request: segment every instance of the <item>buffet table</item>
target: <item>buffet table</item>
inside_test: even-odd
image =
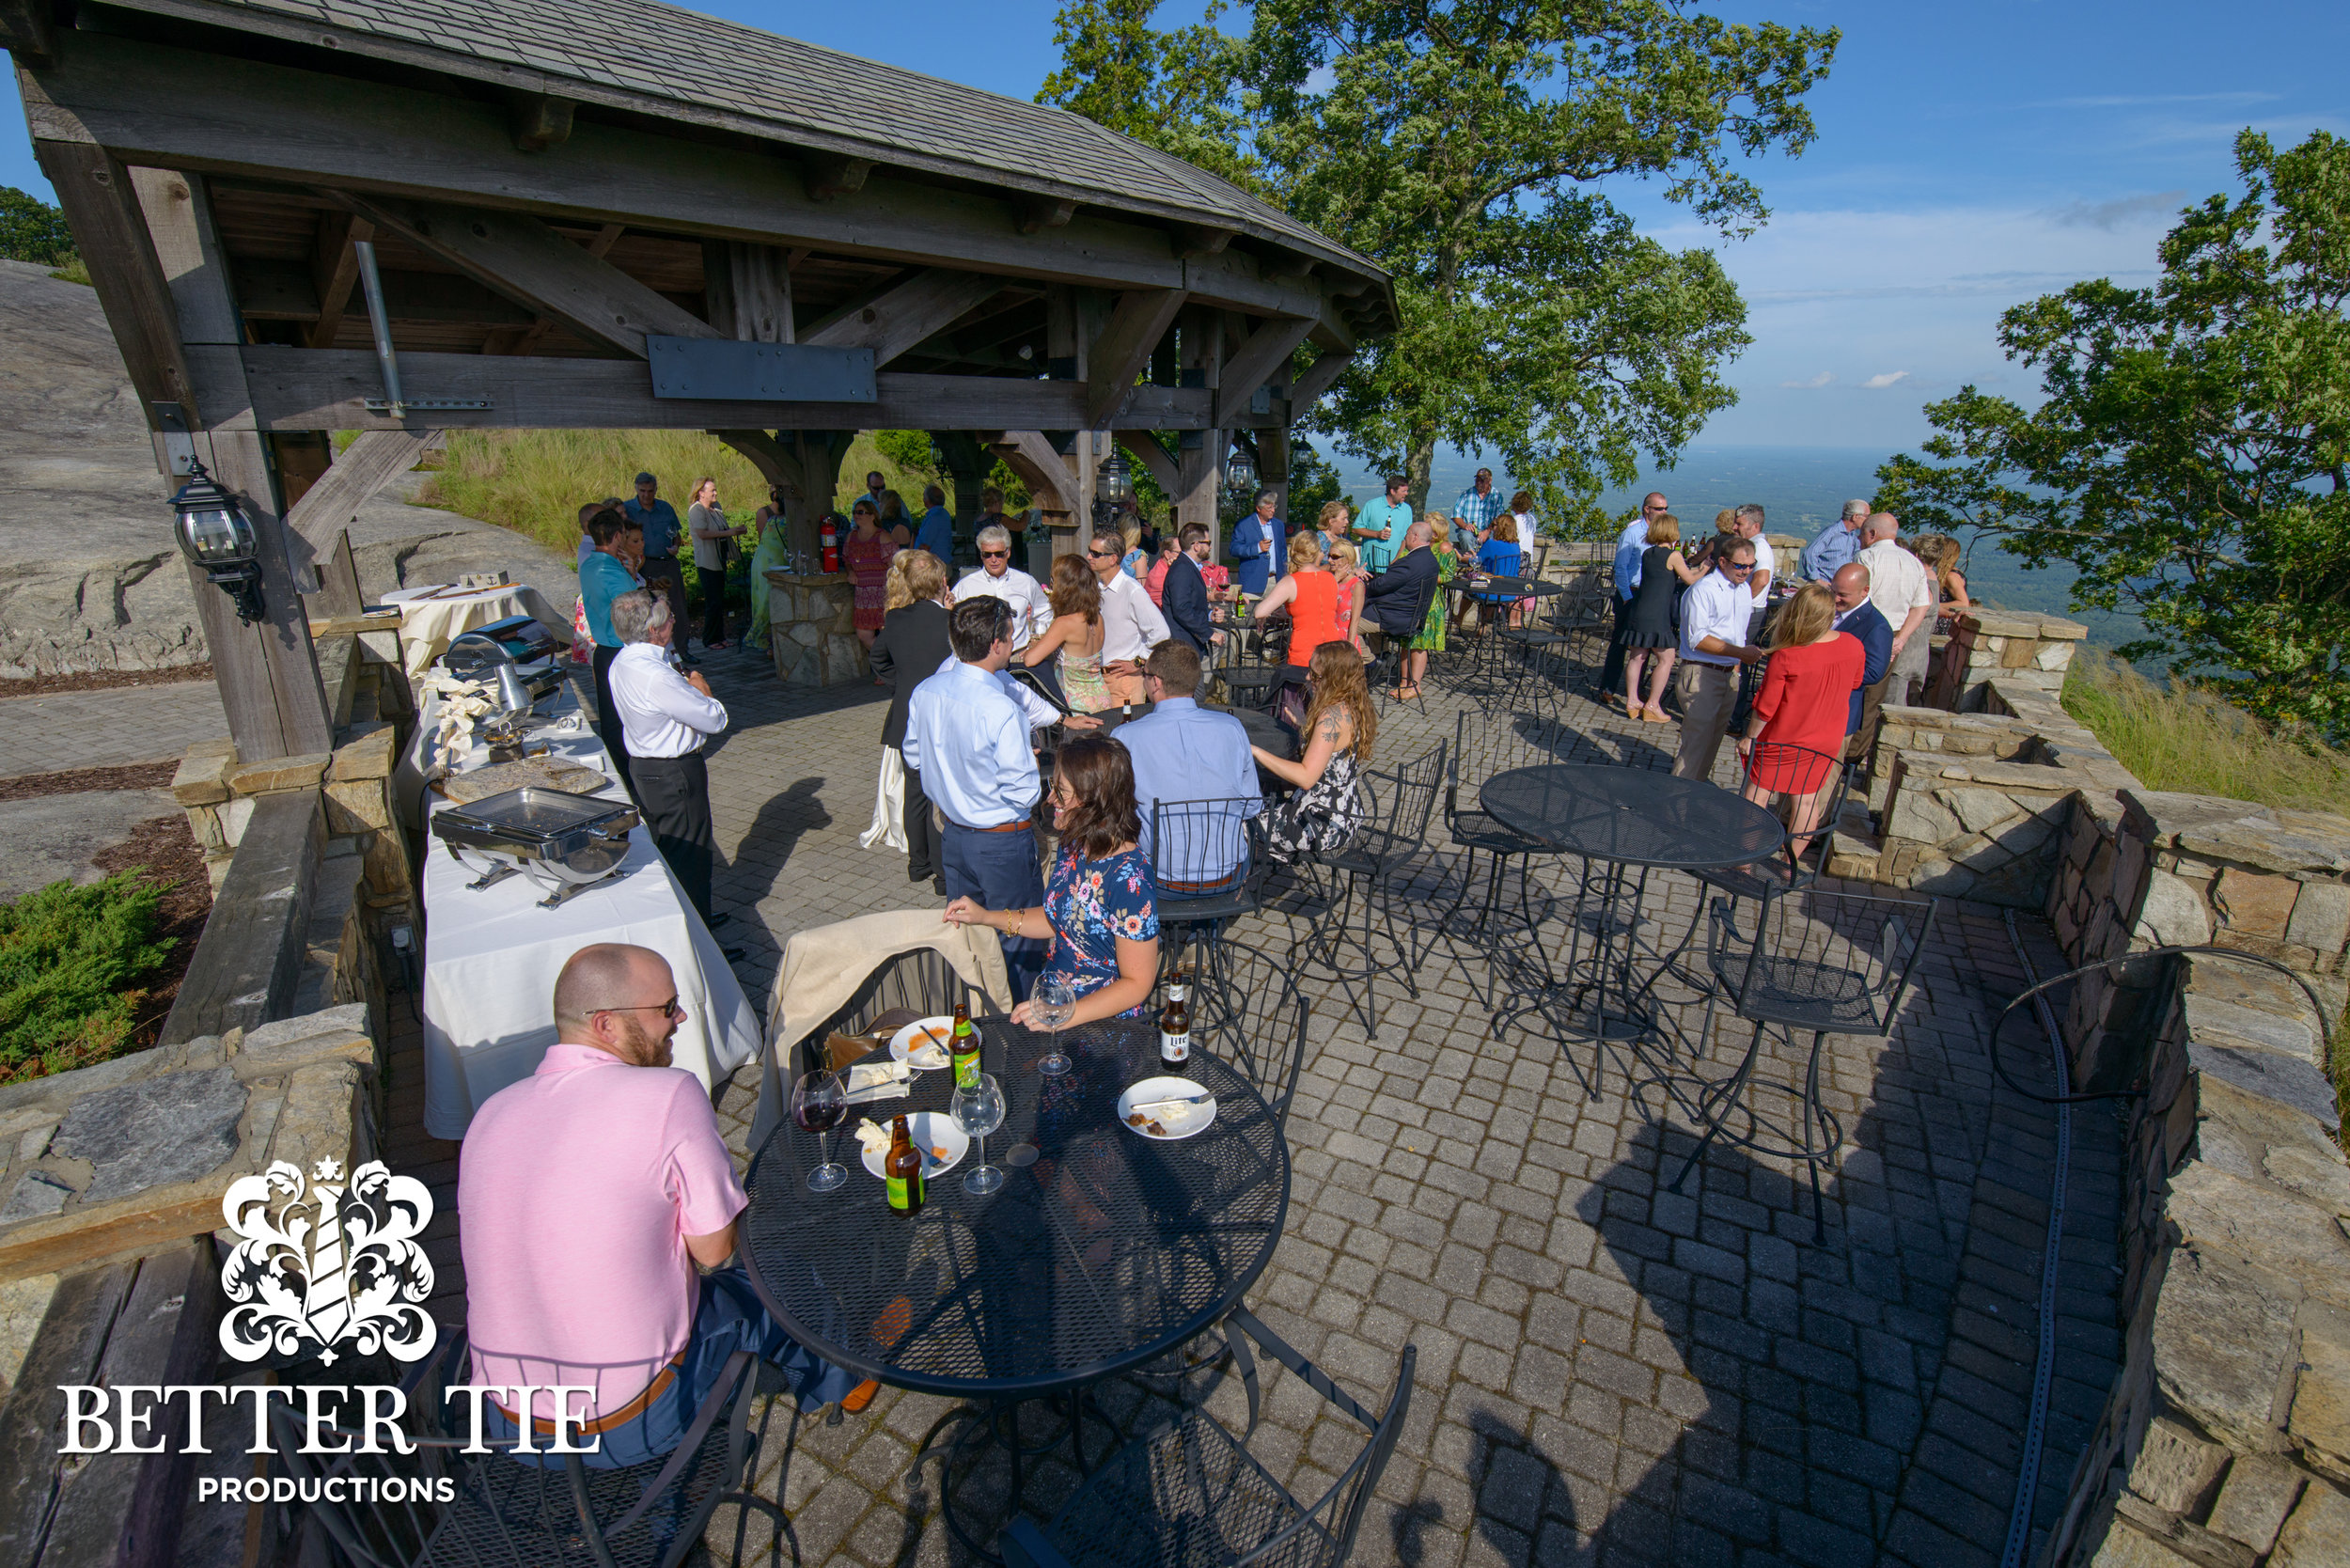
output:
[[[549,1011],[556,976],[574,950],[595,942],[634,943],[659,952],[670,963],[685,1014],[673,1040],[674,1064],[713,1086],[758,1053],[761,1027],[727,962],[640,824],[634,832],[619,875],[580,891],[554,910],[539,907],[545,889],[519,875],[476,891],[466,886],[486,868],[486,857],[468,851],[469,866],[453,858],[446,844],[430,837],[422,873],[427,933],[422,1013],[426,1073],[425,1127],[435,1138],[461,1139],[476,1108],[494,1092],[530,1074],[556,1035]],[[603,795],[622,798],[608,760],[591,728],[577,734],[537,732],[556,757],[602,772],[608,781]],[[541,713],[563,718],[577,713],[576,699],[568,684],[540,703]],[[428,721],[420,724],[427,771],[437,761]],[[423,798],[428,814],[447,803],[429,789]]]
[[[569,611],[558,611],[534,588],[526,584],[508,584],[480,589],[461,590],[447,585],[427,585],[385,593],[380,603],[399,608],[402,617],[400,635],[402,667],[412,682],[421,677],[457,636],[476,628],[516,616],[529,616],[548,628],[561,644],[571,642],[572,619]]]

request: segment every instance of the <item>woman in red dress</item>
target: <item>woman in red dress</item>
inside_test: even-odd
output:
[[[1801,855],[1820,820],[1847,729],[1851,695],[1864,684],[1865,652],[1857,639],[1834,628],[1834,603],[1826,584],[1805,585],[1780,607],[1774,625],[1772,650],[1746,736],[1738,744],[1747,776],[1747,797],[1768,806],[1774,795],[1791,797],[1794,854]]]
[[[889,563],[901,545],[879,527],[878,509],[870,498],[860,497],[853,506],[854,527],[842,549],[846,566],[855,582],[853,620],[857,636],[870,652],[884,621],[886,610],[886,579]]]

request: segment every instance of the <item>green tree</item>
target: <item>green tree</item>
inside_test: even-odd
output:
[[[2010,309],[1998,334],[2008,357],[2040,369],[2044,400],[2033,411],[1970,387],[1925,410],[1937,433],[1922,446],[1928,463],[1903,453],[1881,469],[1882,499],[1916,525],[1979,525],[2032,567],[2060,560],[2076,567],[2075,606],[2138,610],[2147,635],[2118,651],[2127,659],[2168,657],[2173,674],[2203,680],[2254,713],[2338,741],[2350,737],[2350,673],[2342,651],[2350,629],[2350,143],[2320,131],[2285,153],[2248,130],[2234,144],[2245,193],[2188,208],[2159,246],[2160,279],[2149,289],[2124,289],[2100,278]]]
[[[1803,151],[1815,132],[1802,97],[1826,71],[1839,34],[1771,24],[1735,26],[1662,0],[1464,0],[1446,7],[1358,0],[1254,0],[1246,37],[1233,40],[1212,28],[1153,32],[1147,0],[1073,0],[1060,14],[1065,64],[1041,95],[1182,156],[1202,135],[1230,151],[1219,167],[1394,274],[1402,326],[1393,337],[1367,345],[1313,423],[1356,457],[1410,473],[1419,503],[1438,444],[1494,447],[1552,523],[1586,534],[1612,527],[1596,502],[1604,488],[1634,482],[1642,447],[1668,463],[1712,413],[1736,400],[1719,369],[1747,345],[1743,303],[1710,251],[1671,252],[1643,236],[1597,187],[1613,179],[1666,180],[1666,193],[1729,234],[1746,234],[1768,216],[1758,188],[1734,166],[1736,155]]]
[[[0,186],[0,258],[51,267],[65,267],[76,259],[75,243],[60,209],[14,187]]]

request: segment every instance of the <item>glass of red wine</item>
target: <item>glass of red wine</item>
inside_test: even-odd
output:
[[[846,1119],[848,1105],[845,1088],[838,1073],[820,1069],[801,1076],[792,1091],[791,1108],[797,1126],[819,1137],[821,1163],[808,1173],[806,1184],[811,1192],[823,1193],[838,1189],[847,1180],[846,1168],[829,1158],[829,1136]]]

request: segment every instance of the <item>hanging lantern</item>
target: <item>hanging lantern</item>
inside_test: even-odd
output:
[[[1246,450],[1236,448],[1228,459],[1224,485],[1224,494],[1229,505],[1237,510],[1247,510],[1255,504],[1258,489],[1258,474],[1255,463]]]
[[[1115,508],[1127,506],[1136,499],[1130,461],[1121,450],[1114,447],[1098,466],[1096,473],[1096,494]]]
[[[224,589],[236,604],[240,619],[247,625],[260,620],[267,612],[260,589],[261,573],[256,531],[233,495],[212,479],[199,463],[192,463],[190,481],[171,498],[177,514],[175,534],[180,549],[190,561],[205,570],[211,582]]]

